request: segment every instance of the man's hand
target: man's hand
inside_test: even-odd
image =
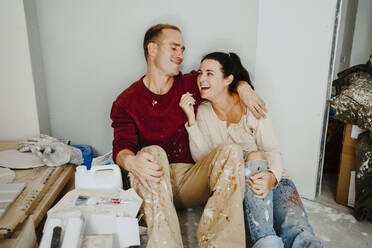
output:
[[[252,191],[257,198],[265,198],[269,193],[271,189],[275,187],[277,181],[274,175],[271,171],[262,171],[250,177],[248,181],[249,184]]]
[[[255,117],[256,119],[260,119],[261,117],[265,118],[266,117],[265,113],[267,110],[265,104],[261,98],[251,87],[248,83],[244,81],[239,81],[238,84],[237,91],[241,100],[248,109]]]
[[[187,92],[188,93],[183,94],[180,101],[179,106],[181,107],[185,114],[188,120],[188,125],[191,126],[195,124],[195,114],[194,109],[195,99],[193,98],[191,93]]]
[[[151,189],[149,185],[148,181],[159,182],[161,178],[164,174],[162,166],[157,164],[154,159],[152,155],[144,152],[136,155],[132,154],[128,154],[129,150],[124,150],[123,154],[119,154],[123,152],[123,151],[119,152],[117,159],[118,164],[123,166],[126,170],[132,173],[141,183],[147,190],[151,192]]]

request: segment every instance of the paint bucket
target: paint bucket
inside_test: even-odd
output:
[[[86,166],[77,166],[75,174],[75,185],[76,189],[113,189],[122,188],[122,180],[120,168],[115,164],[108,165],[97,165],[92,167],[89,171]]]

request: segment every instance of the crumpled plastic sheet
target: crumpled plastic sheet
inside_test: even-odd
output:
[[[82,152],[78,149],[71,146],[67,145],[68,142],[61,140],[55,138],[44,134],[40,134],[40,136],[23,141],[18,145],[17,150],[20,152],[31,152],[36,155],[48,166],[59,166],[68,163],[79,165],[83,163]]]
[[[372,74],[368,72],[359,70],[352,72],[340,80],[336,80],[336,88],[338,88],[339,94],[337,95],[330,101],[331,107],[334,111],[334,118],[342,121],[346,123],[357,125],[362,128],[364,128],[372,130]],[[347,86],[345,82],[350,83]]]

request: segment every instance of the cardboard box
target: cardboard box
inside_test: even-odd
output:
[[[353,126],[350,124],[346,124],[344,134],[343,145],[341,155],[341,159],[340,163],[338,180],[336,198],[336,202],[343,205],[348,205],[349,190],[350,184],[351,171],[355,171],[355,149],[356,139],[351,137],[352,131]]]

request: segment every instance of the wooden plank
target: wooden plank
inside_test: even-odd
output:
[[[74,174],[65,186],[61,192],[61,195],[64,195],[71,191],[75,189],[75,172],[76,166],[74,166]]]
[[[27,218],[27,219],[22,225],[22,226],[19,231],[18,236],[10,239],[0,239],[0,247],[3,248],[31,248],[38,247],[37,244],[37,239],[35,234],[35,230],[32,218]]]
[[[25,183],[26,185],[23,191],[16,200],[9,208],[7,212],[0,218],[0,238],[11,237],[15,230],[21,226],[28,216],[32,214],[34,218],[34,223],[36,227],[45,215],[51,205],[55,200],[58,195],[73,176],[76,167],[72,165],[65,165],[58,167],[49,167],[45,166],[36,168],[21,170],[15,170],[16,177],[13,183]],[[15,141],[6,142],[0,141],[0,151],[4,150],[15,149],[19,143]]]
[[[12,204],[7,211],[0,220],[0,238],[6,236],[10,233],[14,232],[18,225],[21,224],[34,209],[35,207],[53,184],[64,169],[64,166],[58,167],[50,167],[45,166],[36,168],[24,170],[15,170],[16,176],[14,183],[18,183],[22,182],[27,184],[24,190]]]
[[[18,147],[19,142],[17,141],[0,141],[0,151],[14,149],[16,149],[17,145]]]
[[[341,157],[339,172],[337,189],[336,196],[336,202],[340,204],[347,205],[348,201],[348,196],[350,181],[350,172],[355,169],[355,149],[356,139],[352,139],[351,137],[352,125],[348,123],[345,127],[344,138],[342,150]]]
[[[48,174],[48,176],[42,183],[42,185],[36,185],[42,187],[42,189],[35,199],[34,200],[26,212],[27,215],[30,215],[49,189],[55,182],[64,169],[65,167],[65,165],[57,167],[52,167],[52,172],[51,170]]]
[[[39,224],[40,222],[46,214],[49,209],[56,199],[59,194],[69,181],[71,181],[74,175],[75,170],[75,166],[71,165],[67,165],[52,186],[50,187],[48,191],[44,196],[43,198],[36,207],[32,214],[32,216],[34,221],[35,229]]]

